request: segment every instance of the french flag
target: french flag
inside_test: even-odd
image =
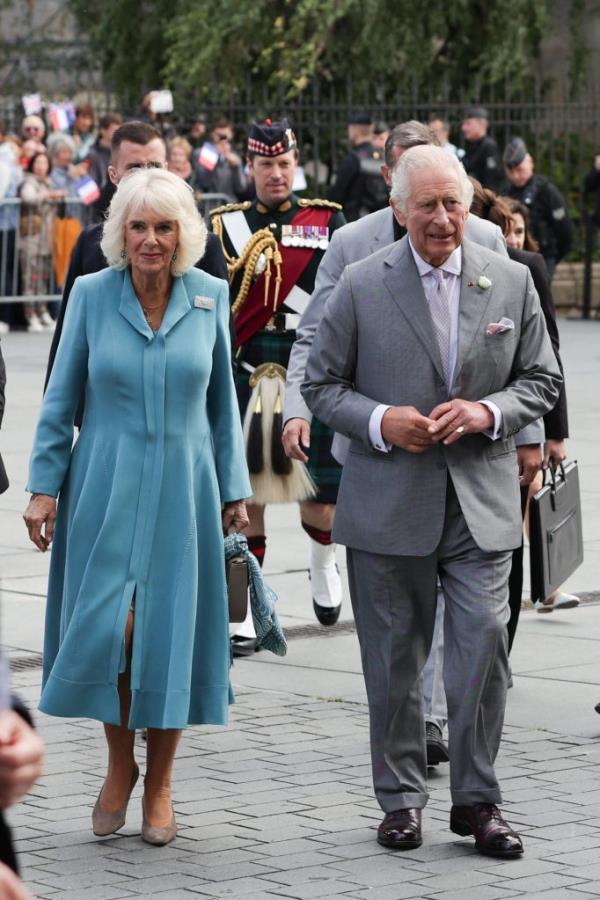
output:
[[[100,189],[96,182],[89,176],[85,176],[75,181],[75,185],[74,185],[80,198],[85,205],[88,205],[92,203],[100,197],[101,193]]]
[[[205,143],[202,147],[199,154],[198,161],[200,165],[209,171],[214,171],[219,159],[219,154],[216,148],[211,143]]]
[[[49,111],[50,121],[53,131],[67,131],[69,128],[69,118],[66,108],[61,104],[50,104]]]

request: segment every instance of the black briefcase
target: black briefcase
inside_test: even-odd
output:
[[[543,487],[531,498],[529,509],[531,592],[531,601],[543,601],[562,585],[566,580],[583,562],[582,520],[578,468],[576,460],[565,464],[545,470]]]

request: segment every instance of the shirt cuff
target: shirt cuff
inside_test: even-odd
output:
[[[369,420],[369,439],[373,448],[381,452],[386,453],[391,450],[392,445],[384,440],[381,431],[381,425],[383,416],[387,410],[392,407],[380,403],[373,411]]]
[[[479,401],[488,408],[492,413],[494,417],[494,423],[493,428],[488,429],[482,433],[492,440],[496,440],[501,437],[503,420],[502,417],[502,412],[496,404],[490,401],[483,400]]]

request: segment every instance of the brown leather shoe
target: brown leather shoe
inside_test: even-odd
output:
[[[387,813],[378,828],[377,835],[378,844],[391,849],[402,850],[418,848],[422,844],[421,821],[421,809],[406,808]]]
[[[487,803],[482,803],[471,806],[452,806],[450,816],[450,828],[454,833],[464,836],[472,834],[475,838],[475,846],[478,851],[487,855],[504,858],[515,858],[523,854],[523,845],[521,839],[508,824],[504,819],[496,805]]]

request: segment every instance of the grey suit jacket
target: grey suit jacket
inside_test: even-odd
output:
[[[390,207],[371,214],[347,225],[335,232],[328,249],[319,267],[311,300],[301,320],[289,362],[286,384],[284,412],[284,421],[297,416],[311,422],[312,416],[302,397],[301,387],[311,346],[328,298],[340,279],[345,266],[363,259],[394,242],[393,213]],[[471,240],[506,256],[507,252],[503,236],[498,226],[472,215],[468,215],[465,236]],[[337,453],[334,445],[334,453],[341,463],[339,446]]]
[[[387,455],[372,449],[368,433],[370,416],[379,403],[395,406],[413,405],[424,415],[449,398],[425,294],[406,238],[347,268],[330,298],[311,349],[301,393],[315,417],[352,440],[340,486],[333,536],[341,544],[375,553],[420,556],[430,554],[439,543],[443,529],[447,478],[451,476],[464,516],[475,542],[485,551],[508,550],[520,545],[522,528],[514,435],[527,423],[544,414],[557,400],[561,377],[529,270],[465,239],[460,300],[458,357],[450,396],[476,401],[490,399],[502,412],[502,436],[494,442],[482,434],[466,435],[452,446],[437,445],[419,456],[395,447]],[[515,328],[496,335],[486,335],[486,326],[504,317],[513,321]],[[476,284],[483,273],[493,284],[485,290]]]

